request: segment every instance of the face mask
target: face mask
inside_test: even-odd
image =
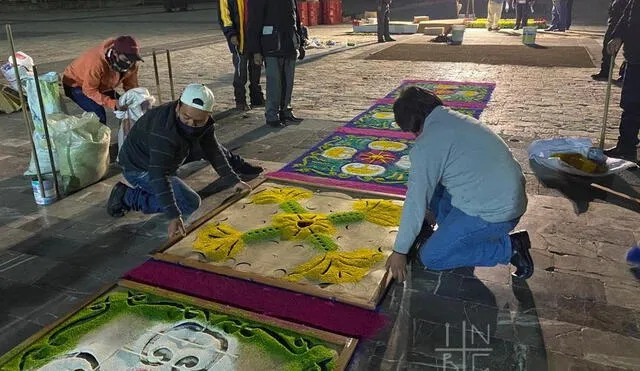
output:
[[[110,64],[113,69],[118,72],[123,73],[127,72],[133,64],[132,62],[128,60],[124,61],[120,59],[118,54],[111,49],[107,50],[106,59]]]
[[[200,136],[208,129],[208,125],[207,125],[200,127],[194,127],[186,124],[182,122],[178,116],[176,116],[176,121],[178,125],[178,129],[184,136],[191,137],[198,137]]]

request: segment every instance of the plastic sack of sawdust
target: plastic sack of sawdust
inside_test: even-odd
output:
[[[31,76],[33,76],[33,68],[34,62],[32,58],[25,53],[18,51],[16,53],[17,61],[19,72],[21,78]],[[14,59],[10,55],[6,63],[0,66],[0,71],[5,78],[13,89],[17,91],[18,89],[18,84],[17,79],[15,73],[15,69],[13,65]]]
[[[39,83],[41,91],[43,103],[46,115],[63,113],[64,115],[67,112],[62,99],[59,84],[59,75],[55,72],[50,72],[39,76]],[[25,90],[31,114],[36,130],[43,133],[43,121],[36,88],[35,80],[33,76],[28,76],[20,79]]]
[[[602,168],[590,166],[584,160],[589,158],[589,151],[593,146],[593,142],[588,138],[576,138],[566,137],[534,141],[530,146],[528,150],[529,158],[550,169],[574,175],[589,177],[601,177],[610,175],[621,172],[627,169],[638,166],[635,163],[621,159],[607,157],[605,162]],[[585,171],[576,166],[583,163],[582,169],[588,169],[591,171]]]
[[[114,112],[117,118],[121,120],[118,135],[118,149],[120,150],[128,133],[139,118],[151,108],[155,102],[155,99],[146,88],[137,88],[126,91],[119,99],[119,105],[128,107],[126,111],[116,111]]]
[[[110,129],[100,123],[98,117],[93,113],[85,113],[80,116],[73,116],[62,114],[48,115],[48,125],[55,154],[56,169],[63,178],[63,188],[65,193],[83,188],[100,180],[108,172],[109,162]],[[42,158],[49,158],[45,143],[45,151],[37,151],[42,168]]]

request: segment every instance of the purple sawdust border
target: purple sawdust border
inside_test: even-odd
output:
[[[370,184],[363,182],[341,180],[330,178],[323,178],[284,171],[278,171],[266,174],[266,178],[281,180],[308,185],[322,186],[330,188],[355,192],[360,192],[383,196],[396,196],[402,198],[404,198],[406,194],[406,188],[402,188],[382,185]]]
[[[483,103],[472,104],[475,106],[479,105],[486,106],[490,99],[497,84],[493,83],[474,82],[466,81],[451,81],[429,80],[403,80],[401,84],[396,88],[391,91],[380,100],[393,100],[392,95],[397,91],[408,85],[420,83],[446,84],[457,85],[473,85],[489,87],[490,89],[489,93],[485,99],[483,99]],[[458,106],[463,107],[462,102],[452,101],[460,104]],[[465,107],[468,103],[464,103]]]
[[[331,134],[294,160],[288,163],[281,170],[266,174],[266,178],[283,180],[301,184],[312,185],[357,192],[361,192],[385,196],[392,196],[404,198],[406,191],[406,186],[393,186],[367,183],[360,181],[344,180],[332,178],[325,178],[297,173],[289,170],[294,163],[310,154],[330,138],[338,134],[364,136],[369,136],[392,139],[399,139],[407,141],[412,141],[416,138],[414,134],[389,130],[369,129],[365,129],[346,127],[339,127]]]

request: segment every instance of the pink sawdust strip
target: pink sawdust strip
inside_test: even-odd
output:
[[[344,126],[336,129],[335,132],[347,134],[363,135],[370,136],[377,136],[384,137],[379,139],[392,138],[414,140],[416,139],[416,136],[412,133],[397,131],[381,129],[373,129],[359,128],[349,127]]]
[[[330,178],[323,178],[284,171],[278,171],[266,174],[267,178],[286,180],[313,185],[326,186],[326,187],[344,189],[350,189],[354,191],[372,193],[380,195],[392,195],[405,197],[406,193],[406,188],[402,188],[375,184],[370,184],[363,182],[342,180]]]
[[[243,309],[337,333],[348,336],[362,338],[371,338],[388,323],[388,319],[381,313],[349,305],[244,280],[220,275],[161,261],[149,260],[126,274],[125,278],[131,280]]]

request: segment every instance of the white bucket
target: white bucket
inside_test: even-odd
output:
[[[522,40],[523,44],[528,45],[535,45],[536,36],[537,32],[537,27],[533,26],[525,26],[527,27],[523,27],[523,33]]]
[[[451,39],[451,44],[453,44],[457,45],[462,44],[465,30],[465,26],[463,25],[454,25],[452,26]]]
[[[54,203],[56,200],[55,184],[54,186],[53,178],[50,177],[43,179],[44,193],[45,193],[44,198],[40,191],[40,187],[38,179],[33,179],[31,183],[36,204],[41,205],[48,205]]]

